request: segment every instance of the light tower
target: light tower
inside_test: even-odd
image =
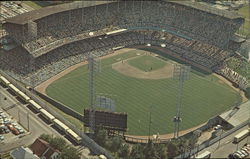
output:
[[[30,63],[29,68],[29,81],[28,86],[29,84],[32,89],[31,88],[32,92],[35,86],[35,79],[34,78],[36,77],[33,72],[35,71],[35,59],[31,56],[29,60],[29,65]]]
[[[182,102],[183,92],[184,82],[189,79],[190,66],[182,65],[177,65],[177,63],[174,67],[174,73],[173,77],[174,79],[179,81],[179,86],[177,100],[176,110],[176,114],[173,119],[173,121],[175,125],[174,134],[174,138],[178,138],[179,137],[179,133],[180,123],[182,121],[181,116],[181,112]]]
[[[95,109],[96,105],[95,99],[96,101],[95,82],[97,73],[100,72],[100,65],[98,59],[97,61],[97,56],[96,56],[93,54],[89,54],[88,60],[89,78],[89,94],[90,110],[90,114],[89,118],[91,131],[94,132],[95,130]]]

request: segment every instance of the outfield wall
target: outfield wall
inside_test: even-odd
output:
[[[84,118],[84,116],[83,115],[79,113],[67,106],[59,102],[54,99],[53,99],[46,95],[39,92],[40,91],[34,90],[39,97],[40,97],[60,110],[69,115],[74,117],[79,120],[83,122]]]

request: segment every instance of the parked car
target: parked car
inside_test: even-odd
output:
[[[10,132],[8,128],[5,126],[0,126],[0,133],[9,133]]]
[[[15,128],[20,132],[18,133],[22,133],[20,134],[24,133],[23,127],[22,129],[20,126],[16,126]]]
[[[4,140],[4,136],[0,135],[0,141]]]
[[[250,147],[243,146],[245,147],[242,147],[250,153]]]
[[[10,131],[6,126],[5,131],[5,133],[9,133]]]
[[[20,134],[22,134],[26,132],[22,129],[20,129],[18,130]]]
[[[233,158],[238,159],[242,158],[241,157],[238,153],[233,153]]]
[[[245,144],[244,147],[250,148],[250,144]]]
[[[222,126],[220,125],[218,125],[214,127],[214,130],[218,130],[222,128]]]
[[[7,114],[2,113],[1,115],[3,119],[8,117],[5,115]]]
[[[0,119],[0,125],[4,125],[4,120],[2,119]]]
[[[19,135],[19,131],[11,124],[8,124],[7,126],[13,134],[18,135]]]
[[[18,130],[14,128],[12,131],[13,134],[15,135],[19,135],[20,134]]]
[[[5,126],[6,125],[12,122],[11,121],[9,118],[5,118],[4,121]]]
[[[239,151],[245,155],[245,157],[249,155],[248,154],[245,150],[240,149],[242,150]]]
[[[239,151],[237,151],[234,153],[239,154],[240,158],[244,158],[246,155],[245,154],[238,150]]]

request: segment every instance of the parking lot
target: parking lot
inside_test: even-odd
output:
[[[245,158],[249,158],[250,150],[250,144],[245,144],[245,145],[241,147],[242,148],[238,150],[231,154],[230,154],[228,158],[233,159]]]
[[[0,142],[2,143],[6,143],[11,142],[16,139],[24,136],[29,133],[14,119],[14,118],[0,108]]]
[[[5,143],[12,142],[14,139],[22,137],[28,133],[14,118],[5,112],[0,108],[0,141],[1,143]]]
[[[6,152],[14,148],[21,146],[26,145],[26,146],[32,144],[36,138],[37,138],[42,134],[46,134],[61,135],[49,125],[48,125],[39,118],[37,114],[33,112],[29,109],[27,104],[26,104],[16,95],[12,92],[5,86],[0,83],[0,111],[4,113],[4,118],[9,119],[12,126],[7,126],[3,124],[0,124],[7,127],[7,129],[11,132],[7,133],[4,133],[0,134],[4,139],[0,141],[0,153]],[[24,131],[25,132],[20,134],[16,135],[12,133],[16,130],[11,131],[10,129],[12,129],[17,126],[17,132],[21,127]],[[69,142],[68,140],[65,141]]]

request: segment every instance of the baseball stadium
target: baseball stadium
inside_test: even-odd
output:
[[[0,68],[14,78],[25,85],[34,88],[39,92],[60,103],[76,113],[83,115],[84,109],[91,107],[91,99],[95,102],[95,109],[123,113],[127,113],[127,126],[126,135],[137,136],[144,136],[156,134],[164,135],[173,134],[175,126],[173,120],[176,115],[177,106],[181,105],[180,112],[181,118],[180,133],[184,134],[191,131],[204,124],[211,118],[220,114],[225,111],[246,100],[243,90],[247,89],[249,76],[245,72],[250,67],[246,59],[235,52],[241,47],[242,39],[235,34],[244,22],[244,18],[237,14],[224,10],[219,10],[202,4],[189,1],[170,1],[160,0],[155,2],[151,1],[85,1],[46,7],[26,13],[7,19],[3,26],[15,44],[13,48],[0,54]],[[182,65],[191,66],[182,79],[176,77],[176,67]],[[94,67],[90,69],[89,56],[94,57]],[[108,103],[98,103],[101,99]]]

